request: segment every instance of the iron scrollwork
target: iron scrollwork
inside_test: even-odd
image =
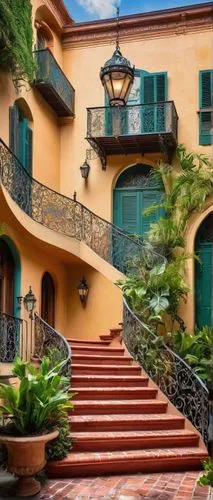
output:
[[[8,363],[13,362],[16,356],[21,354],[22,345],[23,337],[23,320],[19,318],[0,312],[0,363]]]
[[[136,359],[147,374],[158,386],[171,402],[185,417],[189,419],[194,426],[201,434],[206,445],[208,441],[208,390],[205,384],[185,362],[175,353],[142,322],[131,310],[124,299],[124,315],[123,338],[125,345],[135,360]],[[155,360],[150,358],[150,353],[153,352],[153,345],[156,356]]]

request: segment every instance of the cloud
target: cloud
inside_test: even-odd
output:
[[[115,15],[117,5],[120,4],[120,0],[77,0],[77,1],[89,14],[94,15],[102,19],[111,17]]]

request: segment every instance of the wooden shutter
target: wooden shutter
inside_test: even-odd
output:
[[[33,133],[31,128],[27,127],[26,147],[26,167],[28,172],[32,177],[32,170],[33,152]]]
[[[212,255],[213,247],[212,243],[201,243],[198,253],[202,263],[196,262],[196,321],[197,327],[201,328],[206,325],[210,327],[212,324],[211,312],[212,310]]]
[[[120,191],[115,189],[114,194],[114,223],[119,227],[125,231],[131,234],[139,233],[140,221],[141,214],[140,213],[138,203],[138,192],[129,190]]]
[[[15,105],[9,108],[9,146],[13,153],[18,156],[18,132],[19,116],[18,107]]]
[[[210,145],[211,143],[212,114],[211,108],[213,107],[213,70],[207,71],[201,71],[200,74],[199,90],[200,108],[200,122],[199,143],[201,145]],[[206,112],[205,110],[206,107]]]
[[[160,208],[158,209],[150,215],[148,216],[144,215],[144,210],[149,207],[153,205],[158,204],[162,201],[163,195],[164,197],[163,193],[157,190],[145,190],[141,191],[141,223],[142,225],[141,230],[141,234],[145,237],[150,228],[150,225],[158,221],[160,217],[162,217],[165,213],[164,209]]]
[[[142,102],[147,105],[142,110],[142,131],[145,133],[154,133],[162,131],[165,131],[165,106],[154,106],[153,103],[164,102],[167,98],[167,73],[155,73],[157,74],[144,75],[142,82]],[[152,104],[149,107],[148,104]]]
[[[27,136],[28,124],[28,120],[19,113],[19,126],[18,124],[19,129],[19,133],[18,135],[19,139],[18,156],[20,161],[25,168],[27,167]]]

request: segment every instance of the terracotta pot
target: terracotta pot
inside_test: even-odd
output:
[[[35,474],[43,469],[46,463],[45,454],[45,444],[58,436],[58,431],[51,432],[52,433],[30,437],[17,437],[0,435],[0,439],[6,446],[8,454],[8,471],[16,475],[19,479],[17,483],[15,484],[13,493],[17,496],[24,497],[32,496],[40,492],[40,483],[33,478]]]

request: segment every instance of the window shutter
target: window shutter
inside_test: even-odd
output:
[[[199,145],[210,145],[211,143],[212,115],[213,111],[207,110],[209,111],[203,111],[203,108],[213,108],[213,71],[212,70],[208,71],[200,71],[200,86],[199,90],[200,98],[200,118]]]
[[[155,75],[156,97],[156,102],[163,102],[167,100],[167,94],[166,96],[167,90],[167,74],[165,73],[161,73],[163,74]]]
[[[163,192],[162,192],[155,190],[149,190],[145,191],[144,189],[141,199],[142,227],[142,231],[141,231],[143,236],[146,236],[146,234],[149,230],[150,229],[150,225],[156,222],[162,217],[166,214],[165,213],[164,209],[160,208],[159,208],[149,216],[144,215],[144,210],[149,207],[156,204],[157,205],[161,202],[164,196]]]
[[[32,170],[33,152],[33,135],[32,128],[31,130],[28,126],[27,131],[27,145],[26,152],[27,160],[26,167],[28,172],[32,177]]]
[[[13,153],[18,156],[18,128],[19,116],[18,109],[16,105],[15,105],[9,108],[9,146]]]
[[[137,193],[122,193],[122,225],[123,229],[129,233],[133,234],[138,232],[138,220],[139,214],[137,208]]]
[[[144,105],[145,104],[147,104],[155,102],[155,79],[154,75],[143,76],[143,96],[142,96]]]
[[[149,106],[145,106],[142,110],[142,131],[145,133],[152,133],[161,132],[165,131],[165,106],[156,106],[152,103],[164,102],[167,98],[167,73],[157,73],[143,76],[142,91],[142,95],[143,103],[147,105],[152,104]]]

